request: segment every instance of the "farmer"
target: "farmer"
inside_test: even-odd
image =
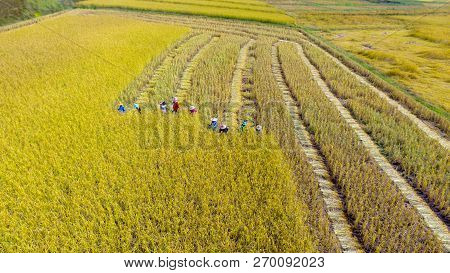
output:
[[[198,111],[195,106],[191,105],[189,108],[189,112],[192,114],[194,114],[198,112]]]
[[[172,107],[172,111],[175,113],[177,113],[180,107],[178,100],[175,98],[174,99]]]
[[[125,106],[124,105],[120,103],[118,109],[119,113],[123,113],[122,114],[126,112]]]
[[[219,129],[219,133],[227,133],[229,129],[228,128],[225,124],[222,124]]]
[[[241,125],[240,128],[241,132],[242,130],[243,132],[246,127],[248,123],[248,121],[246,120],[244,120]]]
[[[218,118],[215,118],[215,117],[211,119],[211,122],[209,126],[208,127],[214,131],[217,129],[218,125]]]
[[[134,108],[139,112],[137,113],[141,114],[141,109],[138,103],[134,103]]]
[[[160,103],[160,109],[164,114],[167,113],[167,103],[164,101]]]

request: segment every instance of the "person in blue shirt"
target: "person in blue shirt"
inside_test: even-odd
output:
[[[125,106],[122,104],[120,104],[118,108],[119,113],[125,113],[126,111]]]
[[[218,128],[218,118],[212,118],[211,121],[210,125],[208,127],[214,131]]]
[[[246,127],[248,123],[248,121],[246,120],[244,120],[241,125],[240,128],[241,132],[242,130],[243,132]]]
[[[139,112],[137,113],[141,114],[141,109],[138,103],[134,103],[134,108]]]
[[[164,114],[167,113],[167,103],[164,101],[160,103],[160,109]]]

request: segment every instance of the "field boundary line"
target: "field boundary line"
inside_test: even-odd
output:
[[[192,23],[188,23],[180,20],[176,21],[172,20],[164,19],[149,18],[146,16],[142,16],[136,15],[135,17],[139,20],[155,23],[161,24],[162,23],[166,24],[179,25],[192,28],[196,30],[208,31],[210,32],[222,34],[224,33],[232,35],[243,36],[249,36],[254,39],[258,38],[253,34],[238,30],[235,29],[231,30],[220,29],[216,29],[212,27],[208,27],[196,25]]]
[[[80,9],[87,13],[98,14],[102,13],[111,14],[127,17],[133,17],[140,20],[156,23],[160,23],[186,26],[191,28],[220,33],[227,33],[240,36],[248,36],[256,40],[258,36],[272,37],[278,39],[286,39],[294,41],[307,39],[302,33],[289,28],[277,26],[264,26],[256,24],[253,22],[243,22],[238,20],[228,21],[217,20],[217,18],[202,17],[202,18],[195,16],[195,18],[189,17],[189,15],[182,15],[146,13],[128,10],[98,9],[96,10]],[[292,33],[282,33],[283,29],[285,31],[289,31]]]
[[[300,112],[297,103],[292,94],[283,76],[282,68],[279,60],[277,47],[281,43],[279,41],[272,45],[272,71],[279,88],[282,92],[284,101],[288,109],[294,124],[294,130],[298,141],[306,155],[307,161],[312,167],[324,201],[327,214],[330,219],[333,230],[342,248],[343,252],[347,253],[364,252],[357,238],[353,235],[352,228],[348,221],[343,203],[336,187],[333,182],[322,157],[317,149],[312,142],[311,136],[305,127],[300,117]]]
[[[192,85],[192,78],[193,70],[199,62],[203,52],[205,51],[218,41],[219,36],[212,36],[206,44],[205,44],[198,50],[187,64],[182,74],[180,84],[175,93],[181,103],[185,103],[187,94]]]
[[[206,16],[188,14],[164,12],[159,12],[147,10],[146,11],[129,9],[101,7],[94,9],[84,7],[80,7],[76,9],[87,12],[96,13],[104,12],[107,13],[114,13],[131,14],[135,16],[142,17],[152,16],[153,17],[167,18],[167,22],[173,22],[183,20],[183,22],[188,22],[194,25],[201,21],[206,21],[211,24],[224,26],[225,27],[236,27],[239,25],[248,32],[251,28],[269,32],[284,30],[289,30],[293,32],[291,34],[297,33],[291,37],[302,37],[304,40],[304,35],[295,28],[280,24],[269,24],[258,21],[229,18],[225,18]],[[265,36],[271,36],[269,34]]]
[[[315,66],[311,63],[304,53],[301,45],[297,43],[298,54],[309,69],[314,79],[322,91],[333,105],[336,107],[340,114],[347,123],[354,131],[357,135],[359,139],[371,156],[381,169],[394,183],[405,198],[416,210],[422,217],[427,225],[437,238],[441,240],[447,252],[450,252],[450,237],[447,226],[445,224],[435,213],[425,201],[417,194],[415,190],[388,161],[381,153],[378,147],[369,136],[361,127],[358,122],[354,119],[348,109],[344,107],[337,97],[333,94]]]
[[[61,15],[71,13],[75,13],[76,11],[70,9],[66,9],[61,11],[30,19],[18,22],[0,27],[0,33],[5,32],[16,29],[35,24],[44,20],[60,16]]]
[[[402,105],[397,101],[388,96],[385,92],[379,89],[372,84],[364,77],[355,72],[344,64],[338,59],[325,50],[320,47],[309,41],[308,42],[309,44],[315,47],[332,59],[333,61],[347,72],[354,76],[360,83],[368,87],[373,91],[380,97],[388,102],[388,104],[392,106],[406,117],[413,123],[422,131],[429,137],[435,140],[442,146],[446,149],[450,151],[450,141],[448,140],[440,134],[440,130],[432,127],[426,123],[426,122],[419,118],[409,110]]]
[[[243,72],[246,68],[246,65],[248,57],[249,49],[255,42],[255,39],[250,39],[240,50],[237,62],[236,62],[231,84],[231,96],[228,108],[225,119],[227,124],[229,124],[231,129],[236,129],[238,126],[238,113],[242,105],[242,93],[241,95],[242,87]]]
[[[272,13],[278,15],[283,14],[277,9],[271,5],[264,6],[260,5],[247,5],[249,4],[244,2],[241,4],[236,3],[238,2],[233,3],[233,4],[245,6],[249,6],[249,8],[246,7],[240,8],[236,6],[222,6],[214,5],[214,2],[223,2],[221,1],[206,1],[206,3],[202,3],[182,2],[184,1],[176,2],[167,2],[159,0],[153,0],[152,2],[166,3],[170,3],[181,4],[194,7],[204,7],[214,9],[214,8],[223,9],[229,9],[239,11],[250,11],[264,13]],[[255,7],[268,8],[272,8],[272,10],[268,10],[253,8]],[[168,11],[169,12],[179,14],[185,14],[181,12]],[[162,11],[156,10],[147,10],[150,11],[160,12]],[[125,8],[132,9],[132,8],[125,7],[121,7],[121,8]],[[192,14],[187,13],[187,14],[192,16]],[[208,2],[212,4],[207,4]],[[224,2],[227,3],[231,3],[229,2]]]

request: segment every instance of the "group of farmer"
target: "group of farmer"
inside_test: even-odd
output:
[[[127,111],[124,105],[120,103],[119,104],[118,109],[117,109],[119,113],[123,114]],[[133,108],[137,111],[138,111],[139,114],[141,114],[141,109],[139,104],[138,103],[134,103]]]
[[[180,107],[180,105],[177,97],[173,97],[172,100],[172,111],[173,113],[177,113],[179,111]],[[160,109],[163,113],[167,113],[167,109],[168,105],[167,105],[166,101],[162,101],[159,105]],[[197,113],[197,110],[195,106],[191,105],[190,107],[189,105],[189,111],[192,115],[193,114]]]
[[[223,123],[219,126],[218,117],[212,117],[208,128],[214,131],[218,131],[220,133],[228,133],[229,129],[225,123]],[[173,113],[177,113],[180,109],[180,105],[177,97],[172,97],[172,103],[171,108]],[[165,114],[167,113],[168,109],[168,105],[166,101],[159,102],[160,111]],[[248,126],[249,120],[243,120],[240,126],[240,131],[244,131]],[[126,110],[125,106],[119,102],[118,112],[124,114]],[[189,109],[190,114],[195,115],[198,111],[195,106],[191,105]],[[141,108],[138,103],[134,103],[133,108],[141,115]],[[262,126],[258,125],[253,122],[256,132],[258,133],[262,132]]]
[[[212,117],[211,120],[210,125],[209,123],[208,128],[214,131],[218,130],[220,134],[221,133],[226,133],[230,130],[229,129],[226,124],[222,123],[219,127],[218,118],[216,117]],[[249,121],[244,119],[240,126],[240,131],[244,131],[247,128],[248,124]],[[255,124],[251,127],[255,127],[256,132],[258,133],[262,132],[262,126],[260,125],[256,125],[254,121],[253,123]]]
[[[172,100],[172,111],[173,113],[177,113],[180,109],[180,105],[177,97],[173,97]],[[167,113],[168,109],[168,105],[166,101],[163,101],[159,103],[160,110],[164,113]],[[119,103],[119,105],[117,109],[119,113],[123,114],[127,111],[125,107],[122,103]],[[141,108],[139,104],[138,103],[134,103],[133,107],[140,115],[141,113]],[[189,108],[190,114],[194,114],[198,111],[197,110],[195,106],[191,105]]]

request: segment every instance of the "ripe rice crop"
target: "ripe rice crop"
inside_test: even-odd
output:
[[[105,10],[99,11],[77,10],[0,32],[0,185],[0,252],[333,252],[350,251],[345,237],[352,237],[356,252],[362,247],[369,252],[441,252],[445,248],[418,213],[371,157],[355,132],[318,86],[294,45],[279,40],[301,41],[295,30],[276,26],[201,17]],[[448,187],[445,180],[449,173],[449,154],[384,101],[356,82],[351,74],[345,73],[324,54],[304,41],[304,50],[320,69],[336,94],[404,175],[436,204],[441,201],[441,212],[448,211]],[[232,126],[228,135],[207,130],[206,122],[211,116],[253,119],[264,128],[257,134],[251,123],[242,131]],[[188,0],[186,6],[230,6],[251,12],[257,9],[271,9],[268,5],[258,1],[220,0]],[[155,107],[160,100],[168,100],[173,96],[179,96],[182,107],[179,113],[162,113]],[[311,133],[311,143],[305,144],[299,133],[299,122]],[[200,112],[195,115],[188,114],[185,106],[195,104]],[[181,0],[143,1],[144,2],[177,5]],[[141,114],[129,107],[137,100],[144,107]],[[343,222],[352,225],[344,237],[339,231]],[[116,109],[118,101],[124,103],[128,111],[122,115]],[[319,177],[337,185],[325,188]],[[330,193],[341,202],[329,203]],[[316,164],[324,159],[319,169]],[[336,221],[336,210],[341,217]]]
[[[220,2],[203,1],[205,5],[197,5],[192,2],[190,4],[179,1],[175,2],[170,1],[150,1],[128,0],[88,0],[77,3],[79,7],[110,8],[121,8],[148,11],[169,12],[193,15],[200,15],[223,18],[247,20],[271,23],[280,24],[294,24],[294,19],[286,15],[274,8],[257,6],[237,5],[230,2],[223,6],[216,6]],[[210,5],[216,5],[215,7],[211,7]]]
[[[450,46],[450,39],[449,37],[450,33],[450,29],[447,27],[442,27],[434,25],[430,26],[417,27],[412,30],[411,36],[436,43],[440,43],[445,45]]]
[[[279,48],[279,54],[287,82],[300,105],[301,115],[327,161],[332,176],[344,196],[347,212],[353,220],[353,224],[366,250],[372,252],[428,252],[443,251],[442,245],[425,225],[421,217],[412,209],[405,206],[405,200],[388,178],[371,160],[368,153],[360,143],[356,134],[340,116],[337,110],[328,100],[322,92],[298,54],[295,46],[288,44],[282,44]]]
[[[204,52],[200,61],[194,69],[192,76],[192,87],[186,98],[187,102],[204,107],[200,109],[208,117],[217,116],[222,120],[231,98],[231,83],[240,48],[248,40],[241,37],[229,35],[222,35],[218,41]]]
[[[325,209],[317,181],[315,181],[312,167],[307,162],[306,157],[303,151],[295,141],[296,137],[293,130],[293,123],[285,106],[271,69],[272,65],[271,60],[271,45],[275,40],[266,38],[257,40],[255,51],[255,62],[253,68],[253,91],[257,105],[257,119],[264,127],[264,129],[274,135],[280,144],[284,152],[294,174],[294,178],[298,188],[297,193],[308,207],[309,211],[307,215],[308,224],[312,234],[318,245],[319,251],[324,252],[340,252],[341,248],[333,231]]]
[[[403,105],[418,117],[433,124],[445,134],[450,136],[450,124],[448,112],[442,108],[435,105],[431,104],[417,96],[412,96],[406,88],[398,85],[390,78],[382,75],[371,67],[345,52],[307,32],[303,32],[304,34],[322,48],[338,59],[347,66],[360,75],[368,79],[374,86],[383,91],[389,96]],[[396,73],[400,70],[394,70],[390,73]],[[399,48],[394,44],[395,49]],[[410,61],[414,61],[411,57]],[[445,71],[445,67],[441,70]],[[404,74],[401,70],[400,73]]]
[[[343,70],[329,58],[310,45],[305,45],[305,52],[311,60],[319,69],[334,93],[340,98],[345,101],[348,108],[359,122],[364,125],[364,129],[382,149],[382,151],[388,158],[391,163],[399,168],[415,187],[425,194],[431,203],[448,219],[450,211],[450,186],[448,179],[450,172],[450,153],[435,141],[431,139],[420,130],[409,120],[366,86],[361,84],[355,77]]]
[[[197,120],[186,114],[161,116],[157,113],[145,112],[139,116],[135,112],[119,115],[111,106],[119,94],[152,59],[187,32],[186,28],[146,23],[115,16],[97,15],[86,16],[69,13],[31,26],[0,33],[0,122],[2,126],[0,133],[0,181],[0,252],[218,252],[222,251],[257,252],[312,252],[318,250],[305,224],[305,207],[297,196],[294,181],[282,151],[273,147],[271,137],[252,134],[223,136],[207,132]],[[209,146],[189,146],[191,134],[200,134]],[[256,141],[263,144],[259,150],[245,149],[246,145]],[[60,33],[88,50],[83,49],[47,29]],[[93,52],[102,58],[94,57]]]
[[[272,12],[277,13],[280,11],[275,8],[265,3],[259,2],[259,4],[249,4],[245,1],[237,2],[229,2],[209,0],[143,0],[149,2],[155,2],[168,3],[188,5],[198,6],[202,7],[219,8],[239,9],[244,10],[257,11]]]
[[[176,50],[189,40],[197,34],[190,32],[182,36],[174,43],[170,46],[163,52],[157,56],[154,57],[145,67],[142,71],[140,75],[127,86],[121,93],[117,101],[132,107],[133,104],[144,94],[143,91],[148,89],[151,81],[154,77],[157,71],[163,64],[166,59],[170,57],[171,53]]]
[[[152,80],[155,82],[153,88],[146,90],[149,101],[149,106],[154,109],[160,101],[167,100],[176,95],[176,92],[180,85],[181,76],[189,61],[198,50],[210,40],[211,36],[207,34],[202,34],[195,37],[182,46],[173,54],[176,54],[171,61],[170,64],[164,72],[158,77]]]

